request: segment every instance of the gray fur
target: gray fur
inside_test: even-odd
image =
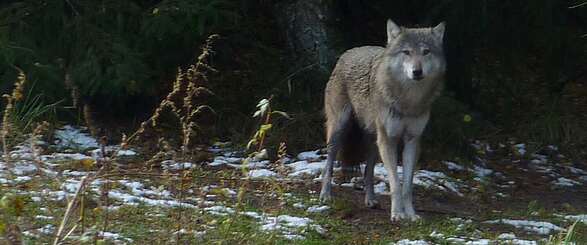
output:
[[[418,218],[413,207],[412,196],[412,180],[419,154],[419,145],[420,137],[428,121],[431,105],[442,90],[446,63],[443,52],[442,43],[445,27],[444,22],[433,28],[423,28],[413,29],[400,27],[388,19],[387,28],[387,47],[367,46],[347,50],[339,59],[325,90],[325,105],[328,152],[327,162],[323,172],[320,200],[325,201],[331,200],[332,167],[338,152],[353,150],[359,155],[366,155],[367,165],[365,172],[366,195],[365,204],[369,207],[375,206],[377,202],[373,192],[373,165],[376,160],[378,152],[389,174],[389,180],[392,197],[391,217],[392,221],[403,219],[414,220]],[[364,147],[352,149],[344,148],[351,143],[344,136],[350,129],[351,123],[357,123],[364,139],[370,139]],[[398,145],[404,143],[403,157],[404,175],[403,187],[400,183],[397,175]]]

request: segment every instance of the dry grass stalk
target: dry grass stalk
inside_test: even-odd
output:
[[[208,81],[207,73],[215,70],[206,63],[212,52],[212,44],[218,39],[219,35],[211,35],[206,42],[195,64],[190,66],[185,72],[179,67],[174,83],[172,91],[162,100],[151,117],[144,121],[138,130],[128,138],[128,142],[134,142],[139,140],[158,126],[163,112],[170,112],[177,118],[178,118],[182,128],[181,132],[182,140],[182,152],[185,157],[191,149],[193,139],[197,136],[197,132],[201,129],[197,122],[198,117],[205,112],[214,112],[209,106],[202,104],[206,96],[214,94],[209,90],[201,85]]]
[[[275,163],[274,170],[275,168],[276,172],[282,175],[285,175],[287,171],[287,169],[285,166],[285,160],[287,157],[287,146],[285,142],[281,142],[278,149],[277,156],[277,160]]]
[[[106,178],[104,178],[104,183],[101,187],[100,193],[100,197],[101,203],[104,208],[104,220],[103,227],[102,231],[105,232],[107,230],[109,222],[109,215],[108,208],[110,205],[110,200],[108,195],[110,190],[110,181]],[[113,157],[107,158],[106,153],[106,145],[108,141],[106,135],[100,138],[101,158],[99,164],[101,164],[105,173],[110,171],[111,162],[109,161],[114,161],[118,152],[119,151],[113,151]]]
[[[176,159],[176,155],[177,155],[175,151],[168,141],[167,142],[164,138],[160,138],[158,141],[158,145],[159,151],[154,155],[147,161],[145,163],[145,167],[148,167],[150,171],[151,170],[155,167],[159,167],[159,163],[164,160],[169,159]]]
[[[27,80],[25,74],[22,70],[17,67],[14,68],[19,72],[16,80],[14,84],[14,89],[10,95],[6,94],[3,95],[7,103],[3,113],[2,124],[1,132],[0,133],[3,146],[3,151],[6,163],[10,164],[11,161],[9,152],[11,147],[9,140],[9,138],[13,132],[16,128],[13,124],[13,115],[15,107],[15,103],[22,100],[24,97],[24,87]]]
[[[110,157],[106,156],[107,152],[105,146],[107,139],[106,137],[101,137],[100,140],[101,157],[97,159],[97,165],[102,166],[95,173],[84,176],[80,182],[72,199],[68,201],[67,208],[54,239],[54,245],[61,244],[80,226],[84,229],[85,211],[85,193],[92,182],[99,178],[103,178],[104,184],[102,186],[100,199],[103,201],[99,202],[105,211],[104,216],[103,231],[106,231],[109,223],[108,211],[109,201],[108,195],[110,186],[108,178],[115,175],[110,173],[112,162],[116,161],[118,155],[118,151],[114,151]],[[76,208],[79,208],[79,214],[80,216],[65,234],[66,229],[75,213]],[[127,144],[126,137],[123,136],[121,145],[121,149]]]
[[[90,176],[84,176],[80,182],[76,191],[74,195],[74,198],[69,201],[64,215],[60,225],[55,236],[54,245],[60,244],[64,240],[66,239],[68,235],[72,233],[77,227],[75,224],[71,230],[67,232],[67,236],[64,236],[63,233],[70,219],[73,214],[74,209],[77,205],[79,199],[81,195],[81,193],[85,192],[90,183],[97,177],[98,173]],[[99,172],[104,169],[102,167]]]
[[[49,123],[45,121],[43,121],[37,125],[31,134],[30,138],[29,139],[29,145],[33,157],[33,161],[36,165],[38,174],[43,174],[42,169],[43,163],[41,159],[40,160],[40,155],[42,151],[42,149],[38,144],[38,143],[42,138],[45,133],[49,130]]]

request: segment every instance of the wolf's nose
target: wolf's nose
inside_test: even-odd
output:
[[[418,79],[422,78],[423,74],[422,70],[420,69],[416,70],[413,70],[413,77],[417,79]]]

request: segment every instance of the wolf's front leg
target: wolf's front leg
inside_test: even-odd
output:
[[[421,218],[417,215],[413,206],[413,196],[412,192],[413,184],[413,177],[419,154],[419,146],[420,136],[413,136],[406,134],[404,138],[403,163],[403,176],[402,195],[402,199],[406,216],[406,218],[413,221]]]
[[[420,218],[416,213],[413,204],[413,177],[419,157],[420,149],[420,139],[428,121],[429,117],[429,113],[428,112],[414,118],[406,118],[406,129],[403,136],[404,146],[402,158],[403,164],[403,174],[402,199],[404,203],[404,208],[407,218],[413,221]]]
[[[400,184],[397,172],[397,167],[398,145],[400,138],[399,136],[388,136],[387,131],[383,127],[379,127],[377,134],[377,143],[378,149],[388,174],[391,196],[391,221],[394,222],[406,218],[406,215],[404,211],[401,192],[401,184]]]

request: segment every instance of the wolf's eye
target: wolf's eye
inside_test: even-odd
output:
[[[408,50],[402,50],[401,52],[406,55],[410,55],[410,51]]]
[[[423,55],[427,55],[431,52],[430,51],[429,49],[425,49],[422,51]]]

